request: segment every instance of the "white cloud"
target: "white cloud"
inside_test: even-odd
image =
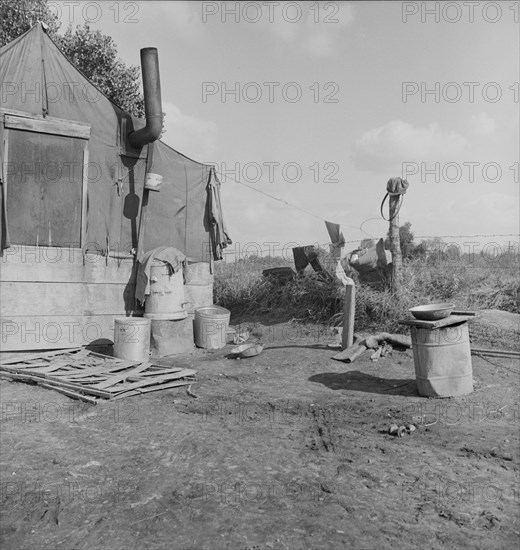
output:
[[[440,162],[454,160],[467,149],[469,144],[465,138],[454,131],[444,132],[437,123],[430,124],[426,127],[415,127],[401,120],[393,120],[380,127],[366,131],[356,140],[354,148],[354,160],[357,167],[363,169],[376,172],[400,170],[403,162]]]
[[[478,135],[482,136],[489,135],[495,133],[496,129],[496,123],[495,119],[489,116],[484,112],[477,115],[471,115],[471,123],[473,127],[474,132]]]
[[[267,16],[261,19],[264,30],[273,34],[287,45],[294,48],[317,57],[331,55],[338,50],[337,44],[344,34],[344,28],[352,23],[355,17],[355,11],[353,5],[347,2],[313,3],[301,2],[299,11],[294,3],[283,4],[276,6],[273,10],[272,22]]]
[[[334,42],[332,36],[323,31],[322,33],[316,33],[310,36],[308,40],[308,48],[311,53],[318,57],[322,56],[326,56],[332,54],[334,50]]]
[[[266,33],[277,42],[298,52],[319,57],[330,55],[340,50],[339,42],[345,34],[344,30],[355,18],[355,7],[349,2],[201,2],[171,2],[149,1],[154,7],[153,11],[144,10],[139,15],[140,20],[153,14],[154,21],[148,21],[163,32],[165,25],[170,33],[186,41],[196,42],[207,41],[210,31],[239,25],[251,33],[256,32]]]
[[[214,122],[183,114],[177,106],[171,103],[163,101],[163,110],[166,114],[165,121],[165,131],[161,139],[170,146],[195,160],[204,161],[214,158],[217,144],[217,127]]]
[[[201,33],[196,31],[201,31],[198,3],[188,2],[154,2],[155,6],[155,18],[163,22],[167,21],[168,25],[176,35],[182,35],[183,38],[195,38],[199,39]]]

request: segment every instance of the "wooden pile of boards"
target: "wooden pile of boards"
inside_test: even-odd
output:
[[[333,359],[347,363],[351,363],[368,349],[375,350],[384,342],[406,348],[411,347],[411,341],[410,337],[403,335],[396,335],[383,332],[361,339],[356,334],[353,344],[337,354],[333,356]],[[381,353],[381,347],[379,353]]]
[[[137,362],[115,358],[81,348],[39,353],[1,360],[0,375],[15,380],[38,384],[43,387],[55,390],[68,396],[91,403],[96,403],[101,400],[112,400],[154,391],[192,384],[195,380],[196,371],[188,368],[172,367],[145,362]]]

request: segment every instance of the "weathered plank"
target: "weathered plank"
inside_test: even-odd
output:
[[[399,325],[414,326],[421,328],[435,329],[449,326],[462,323],[472,319],[473,317],[470,315],[450,315],[450,316],[437,320],[433,321],[413,319],[408,319],[399,321]]]
[[[120,316],[124,316],[134,311],[132,307],[135,293],[135,286],[130,284],[113,284],[87,283],[85,286],[85,298],[83,314],[89,315],[116,314]]]
[[[127,386],[129,390],[133,389],[137,389],[145,386],[154,385],[189,376],[193,376],[197,372],[192,370],[187,369],[182,371],[156,377],[145,378],[133,383]],[[113,391],[112,388],[107,388],[107,391]]]
[[[78,315],[50,316],[17,316],[0,319],[0,348],[1,352],[12,351],[25,351],[33,349],[60,349],[87,345],[97,340],[106,339],[113,342],[115,319],[122,315],[94,315],[88,316]]]
[[[80,122],[64,121],[61,119],[54,119],[50,117],[42,118],[32,118],[5,114],[4,121],[5,127],[20,130],[59,135],[88,140],[90,137],[91,128],[90,124]]]
[[[342,348],[345,349],[353,345],[354,339],[355,309],[356,290],[354,284],[345,285],[345,294],[343,312],[343,314]]]
[[[132,368],[127,370],[122,373],[118,375],[112,375],[104,381],[99,383],[94,386],[100,389],[105,389],[108,391],[114,391],[113,388],[118,382],[124,381],[130,377],[137,375],[148,368],[152,363],[142,363]]]
[[[43,383],[38,384],[43,388],[51,389],[72,398],[78,399],[92,404],[97,404],[99,400],[94,397],[88,396],[83,394],[76,391],[69,390],[62,388],[49,384]]]
[[[22,374],[4,371],[2,370],[0,374],[15,380],[38,383],[39,385],[46,384],[52,387],[64,388],[79,391],[84,391],[90,394],[109,399],[111,398],[111,394],[102,390],[99,390],[78,384],[71,383],[44,378],[36,375]]]
[[[37,352],[29,354],[17,355],[12,357],[4,358],[0,358],[0,365],[14,364],[29,361],[46,357],[50,358],[56,355],[75,352],[80,350],[83,348],[77,347],[76,348],[64,349],[57,350],[46,352]]]
[[[134,283],[132,276],[134,263],[131,259],[119,259],[111,257],[106,258],[102,256],[91,254],[87,254],[85,258],[85,282],[90,283],[121,284]]]
[[[82,248],[41,247],[22,245],[13,245],[5,250],[0,258],[0,282],[66,282],[116,284],[126,284],[134,281],[132,276],[134,261],[129,259],[120,259],[94,254],[83,255]]]
[[[149,392],[157,391],[171,388],[193,384],[193,380],[189,381],[185,381],[173,382],[146,387],[138,390],[129,390],[116,395],[112,399],[114,400],[124,398]]]
[[[8,318],[14,315],[48,316],[112,314],[123,315],[133,310],[125,308],[125,301],[130,302],[129,298],[133,298],[135,286],[131,285],[119,284],[84,283],[12,282],[2,282],[0,289],[0,316]]]
[[[72,314],[82,315],[84,311],[85,296],[83,283],[39,283],[17,282],[3,282],[0,291],[0,316],[7,317],[14,314],[23,315],[48,315],[52,316]]]
[[[123,361],[82,349],[78,352],[65,352],[61,354],[41,353],[39,358],[25,356],[25,362],[0,366],[0,376],[22,381],[35,383],[49,389],[54,389],[72,397],[95,403],[95,399],[86,396],[95,396],[107,399],[120,398],[132,395],[180,385],[191,384],[193,380],[178,380],[195,377],[196,371],[191,369],[173,368],[166,372],[164,368],[148,362],[136,363]],[[98,364],[99,358],[105,359],[107,363],[107,369],[95,376],[90,368],[90,361],[94,365]],[[87,375],[80,380],[74,378],[77,373]],[[118,374],[111,372],[114,368],[116,362],[115,368],[125,371]],[[62,373],[56,372],[59,368]],[[150,376],[144,377],[145,373]]]
[[[0,258],[0,281],[5,282],[11,281],[58,282],[85,282],[85,269],[83,263],[83,255],[80,248],[41,247],[22,245],[13,245],[5,250]]]

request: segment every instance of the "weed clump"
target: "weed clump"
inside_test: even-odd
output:
[[[514,313],[520,313],[520,285],[517,262],[501,265],[478,262],[453,265],[446,262],[426,262],[419,259],[406,260],[403,267],[403,286],[398,294],[393,294],[387,286],[378,288],[356,281],[356,331],[376,331],[403,332],[404,328],[398,325],[398,321],[408,316],[408,309],[416,305],[439,302],[452,302],[459,310],[499,309]],[[293,319],[303,322],[337,326],[342,324],[342,315],[344,290],[338,283],[322,281],[309,267],[302,275],[284,284],[262,276],[262,270],[273,267],[292,266],[292,263],[279,258],[259,258],[255,257],[230,264],[217,264],[214,289],[216,303],[229,309],[234,314],[269,315],[276,319]]]

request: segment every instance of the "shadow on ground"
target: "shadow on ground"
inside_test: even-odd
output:
[[[415,379],[398,379],[382,378],[358,371],[350,371],[343,373],[333,373],[331,372],[318,374],[310,377],[309,381],[322,384],[333,390],[341,390],[360,391],[370,393],[375,393],[389,395],[395,395],[418,396]]]

